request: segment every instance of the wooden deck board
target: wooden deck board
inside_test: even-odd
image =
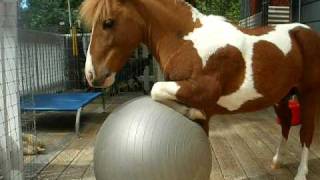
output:
[[[73,161],[78,155],[84,147],[88,144],[91,139],[85,137],[88,135],[92,134],[92,132],[96,132],[97,128],[91,124],[86,127],[82,133],[81,133],[83,137],[81,139],[77,138],[74,139],[72,143],[57,156],[45,169],[43,169],[39,176],[40,179],[57,179],[66,169]]]
[[[221,171],[220,166],[215,153],[213,149],[211,149],[212,157],[212,168],[210,178],[212,180],[224,180],[224,178]]]
[[[250,122],[247,122],[245,118],[241,117],[239,121],[235,121],[235,130],[245,141],[251,149],[257,160],[265,169],[267,173],[268,174],[272,177],[274,177],[271,179],[293,179],[293,176],[291,172],[286,168],[282,168],[275,170],[271,169],[271,161],[274,155],[274,154],[268,147],[259,137],[252,129],[248,124]]]
[[[89,143],[81,152],[77,157],[69,166],[61,175],[58,179],[80,179],[84,176],[85,172],[89,167],[93,159],[93,143]]]
[[[298,127],[294,127],[292,128],[293,132],[292,131],[288,140],[287,149],[294,154],[297,161],[297,165],[299,164],[301,156],[301,146],[300,141],[297,137],[298,133],[293,131],[299,129]],[[311,178],[320,179],[320,176],[316,173],[320,172],[320,164],[319,157],[312,151],[310,151],[309,156],[309,176],[308,174],[309,179]],[[274,127],[269,129],[271,133],[275,135],[277,131],[279,135],[280,132],[280,129],[276,124],[269,121],[270,122],[266,122],[269,123],[270,127]],[[312,161],[314,159],[317,161]]]
[[[224,118],[225,122],[221,122],[221,124],[227,124],[227,127],[234,133],[230,133],[227,137],[228,140],[239,161],[244,170],[245,170],[247,177],[252,178],[257,177],[261,177],[266,176],[267,173],[265,169],[261,166],[257,160],[253,151],[241,137],[234,128],[234,123],[237,119],[238,118],[232,119]]]
[[[91,162],[92,162],[93,158],[94,140],[96,140],[92,137],[94,136],[92,133],[91,137],[88,137],[88,142],[89,142],[82,150],[75,159],[59,177],[58,179],[64,180],[73,179],[81,179],[85,172],[89,167]]]
[[[271,110],[266,110],[255,113],[225,116],[216,116],[214,120],[210,122],[210,141],[212,145],[212,165],[211,180],[225,180],[242,179],[265,180],[272,180],[276,179],[283,180],[288,180],[293,179],[297,171],[300,159],[301,148],[299,140],[299,128],[296,127],[292,129],[288,143],[288,151],[283,155],[284,163],[282,167],[276,170],[271,169],[272,158],[275,153],[276,149],[281,137],[279,125],[276,124],[274,115]],[[46,160],[47,164],[40,174],[39,179],[74,179],[95,180],[93,168],[93,152],[95,137],[96,133],[101,125],[107,114],[103,114],[98,122],[89,120],[82,124],[83,128],[82,133],[83,139],[71,138],[68,139],[69,142],[62,142],[66,146],[61,146],[60,150],[55,152],[55,156],[49,156],[54,159]],[[310,155],[308,180],[315,180],[320,179],[320,138],[316,136],[314,146],[312,146]],[[116,98],[113,102],[112,109],[122,103],[132,98],[128,96],[124,98]],[[97,107],[88,107],[89,110],[98,114]],[[315,135],[320,135],[318,130]],[[89,113],[86,118],[91,117]],[[64,138],[60,137],[60,141]]]
[[[296,174],[299,165],[301,154],[301,147],[300,143],[296,138],[292,138],[293,134],[291,134],[287,144],[286,153],[283,154],[286,156],[290,156],[287,162],[285,162],[285,165],[289,167],[289,168],[293,174]],[[265,114],[258,113],[255,115],[266,123],[258,123],[256,120],[254,123],[259,130],[269,134],[270,137],[274,139],[274,141],[279,142],[275,145],[279,144],[281,136],[281,130],[280,126],[275,123],[272,119],[264,119],[265,115]],[[308,178],[311,179],[320,179],[319,174],[317,174],[319,171],[320,166],[319,165],[315,165],[315,166],[310,163],[311,161],[309,163],[309,171]],[[310,158],[308,159],[312,159],[316,157],[315,156],[311,151],[310,154]],[[315,161],[314,163],[319,163],[319,161]],[[293,127],[296,128],[298,127]]]
[[[50,135],[44,135],[43,133],[39,133],[39,136],[43,138],[41,139],[45,141],[43,142],[50,142],[53,144],[46,144],[47,148],[45,153],[35,156],[32,157],[32,160],[28,159],[30,160],[24,163],[28,164],[23,168],[25,168],[25,172],[29,175],[26,175],[26,179],[33,179],[32,174],[36,175],[39,173],[52,161],[69,145],[72,143],[74,136],[72,133],[62,134],[52,134],[51,132],[50,136],[53,136],[58,138],[53,140],[53,139],[48,136]],[[63,139],[58,137],[63,136]]]
[[[93,163],[89,164],[89,166],[85,172],[82,178],[80,179],[85,180],[95,180],[94,172],[93,168],[93,164],[91,164]]]
[[[214,125],[210,127],[211,134],[210,132],[210,140],[217,159],[219,163],[224,179],[242,179],[247,177],[239,162],[238,162],[232,149],[228,143],[227,139],[225,137],[226,134],[230,133],[229,129],[223,129],[223,132],[218,126]]]

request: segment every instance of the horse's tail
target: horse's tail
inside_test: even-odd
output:
[[[317,97],[315,97],[317,100],[316,106],[317,108],[317,118],[316,123],[318,128],[320,129],[320,33],[310,29],[302,28],[300,28],[296,30],[295,29],[294,36],[300,48],[301,56],[302,54],[303,72],[302,70],[303,76],[301,84],[301,85],[308,89],[313,89],[315,93]]]
[[[310,88],[314,86],[314,88],[319,88],[320,90],[320,34],[314,30],[303,27],[294,30],[293,34],[292,34],[299,47],[299,50],[302,57],[303,68],[302,73],[303,73],[303,77],[307,77],[308,78],[303,78],[303,84],[308,86],[308,88]]]

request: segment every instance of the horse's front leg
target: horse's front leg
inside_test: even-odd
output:
[[[187,106],[180,103],[179,104],[179,100],[177,96],[178,91],[182,88],[177,82],[169,81],[171,82],[159,82],[155,83],[151,91],[151,98],[162,103],[172,108],[176,111],[182,114],[192,120],[205,120],[206,118],[205,114],[199,110],[195,108],[187,107]]]

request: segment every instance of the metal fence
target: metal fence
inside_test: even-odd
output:
[[[239,25],[243,27],[252,28],[260,26],[262,26],[263,22],[262,24],[262,19],[263,13],[261,12],[258,13],[253,15],[240,20],[239,23]]]
[[[34,179],[40,170],[38,165],[42,163],[37,157],[37,134],[35,112],[21,112],[19,106],[21,101],[32,104],[34,103],[34,94],[41,93],[54,93],[66,90],[66,85],[69,80],[66,76],[68,71],[65,43],[65,36],[56,34],[33,31],[18,30],[17,25],[17,2],[13,0],[11,1],[7,0],[5,2],[0,0],[0,179],[10,180],[29,179]]]
[[[19,72],[18,73],[21,80],[19,89],[22,96],[27,95],[34,93],[54,93],[65,90],[66,78],[66,60],[64,44],[64,37],[60,35],[52,33],[47,33],[34,31],[18,30],[19,42],[19,52],[20,61],[18,65]]]
[[[241,19],[239,23],[239,25],[243,27],[252,28],[260,26],[267,25],[268,23],[268,10],[270,2],[269,0],[254,1],[248,0],[241,0],[241,8],[240,13]]]
[[[66,73],[66,58],[64,44],[64,37],[58,34],[35,31],[23,30],[18,30],[17,58],[15,60],[17,68],[20,101],[24,101],[24,104],[34,104],[34,95],[42,93],[55,93],[65,91],[67,82]],[[37,158],[38,153],[37,148],[38,138],[36,124],[36,111],[29,111],[27,112],[21,112],[21,118],[20,116],[21,123],[23,144],[24,162],[24,175],[25,179],[34,179],[38,173],[43,168],[41,164],[45,164],[45,162],[41,162],[41,159]]]

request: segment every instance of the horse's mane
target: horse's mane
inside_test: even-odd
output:
[[[107,18],[107,14],[106,10],[108,5],[108,0],[85,0],[82,4],[80,8],[80,14],[82,19],[84,20],[85,24],[91,27],[96,21],[105,19]]]
[[[82,19],[84,20],[85,24],[89,26],[90,28],[96,22],[100,20],[104,20],[107,19],[107,14],[108,0],[85,0],[82,4],[80,10],[80,14]],[[193,9],[191,10],[198,13],[195,14],[200,14],[200,12],[190,4],[184,0],[179,1],[183,3]],[[222,21],[226,21],[226,19],[224,17],[220,16],[213,16],[216,18]],[[175,0],[171,0],[173,1]]]

